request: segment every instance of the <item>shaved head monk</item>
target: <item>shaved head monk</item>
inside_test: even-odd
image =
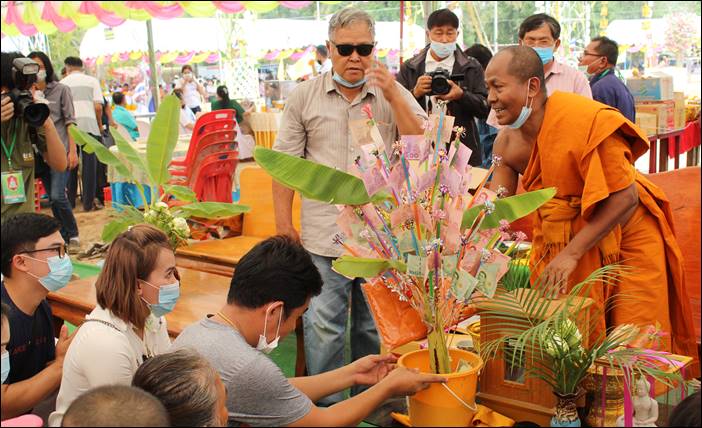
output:
[[[630,267],[614,287],[601,283],[591,287],[590,296],[602,307],[606,298],[612,295],[627,296],[607,309],[607,327],[628,323],[642,326],[659,324],[662,330],[671,334],[663,338],[663,349],[696,358],[688,374],[699,377],[699,365],[690,304],[684,286],[682,255],[674,237],[670,207],[663,192],[634,169],[634,161],[648,150],[648,141],[645,135],[615,109],[575,94],[556,92],[547,98],[542,64],[534,49],[521,46],[506,48],[493,57],[485,72],[489,101],[500,125],[504,125],[496,140],[494,153],[503,157],[502,165],[496,168],[491,185],[494,190],[503,185],[509,194],[515,194],[520,174],[523,186],[528,192],[550,187],[557,187],[556,196],[535,213],[531,259],[532,279],[539,278],[546,284],[563,284],[563,293],[602,266],[617,263]]]

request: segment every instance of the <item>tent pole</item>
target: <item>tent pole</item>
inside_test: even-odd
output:
[[[146,21],[147,35],[148,50],[149,60],[151,88],[152,95],[154,102],[154,110],[158,112],[159,102],[158,77],[157,76],[156,62],[153,39],[152,21],[150,19]]]
[[[400,66],[403,62],[403,32],[404,28],[405,8],[405,1],[403,0],[401,1],[400,2],[400,45],[399,60]]]

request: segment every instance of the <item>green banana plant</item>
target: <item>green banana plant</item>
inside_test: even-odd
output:
[[[516,195],[494,201],[495,209],[491,214],[486,215],[479,229],[484,230],[500,227],[500,220],[506,220],[512,222],[529,214],[537,209],[552,198],[556,193],[556,188],[552,187]],[[482,205],[477,205],[465,211],[462,222],[461,228],[462,230],[471,225],[483,207]]]
[[[94,153],[101,162],[114,168],[126,181],[135,185],[140,193],[144,208],[143,212],[131,206],[121,206],[122,211],[119,217],[107,224],[102,231],[102,239],[106,242],[110,242],[118,235],[133,225],[148,222],[145,214],[156,209],[156,205],[171,194],[184,204],[170,209],[170,216],[188,218],[194,216],[211,219],[233,216],[250,211],[247,206],[229,203],[207,202],[198,202],[195,194],[189,187],[169,184],[170,176],[168,169],[175,148],[178,141],[179,127],[180,101],[173,95],[164,98],[152,123],[145,154],[140,153],[118,132],[112,134],[115,140],[117,152],[110,151],[91,136],[75,127],[70,127],[69,132],[73,139],[86,153]],[[136,180],[138,170],[146,179],[146,184]],[[144,184],[150,189],[151,195],[147,197]],[[163,194],[159,197],[159,189],[164,189]]]

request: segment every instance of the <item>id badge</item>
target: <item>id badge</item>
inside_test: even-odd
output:
[[[2,181],[2,192],[3,202],[6,204],[13,204],[24,203],[26,199],[23,175],[22,171],[10,171],[1,173]]]

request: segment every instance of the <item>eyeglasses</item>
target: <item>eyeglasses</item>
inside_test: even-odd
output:
[[[586,56],[593,56],[602,57],[605,55],[601,55],[601,54],[584,51],[583,51],[580,57],[582,58]]]
[[[56,251],[58,254],[59,258],[63,258],[66,254],[67,250],[67,248],[66,244],[58,244],[58,245],[46,248],[40,249],[30,250],[21,252],[18,254],[28,254],[45,251]]]
[[[375,47],[375,43],[371,44],[362,44],[358,45],[346,44],[338,44],[330,42],[336,46],[337,50],[341,56],[351,56],[355,50],[360,56],[366,57],[370,55]]]

